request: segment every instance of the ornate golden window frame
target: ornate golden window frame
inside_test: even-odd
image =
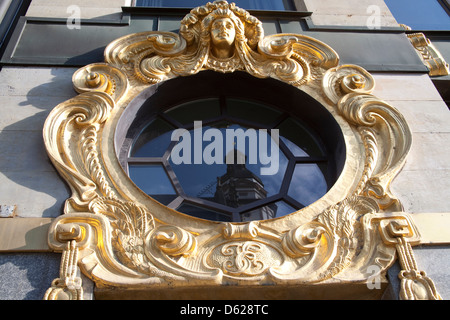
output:
[[[64,213],[53,222],[48,237],[49,247],[63,253],[61,274],[46,294],[46,299],[68,298],[80,300],[82,287],[75,271],[77,266],[102,290],[153,292],[164,289],[175,289],[174,294],[208,288],[226,292],[221,297],[234,298],[239,289],[255,288],[271,297],[270,288],[292,292],[291,297],[301,297],[302,288],[313,288],[325,291],[335,285],[353,285],[366,287],[368,281],[384,274],[394,261],[398,250],[402,269],[403,298],[440,298],[431,281],[419,271],[411,258],[410,244],[418,244],[420,236],[410,216],[403,212],[400,202],[390,192],[389,185],[404,164],[412,142],[412,135],[404,118],[395,108],[371,94],[375,86],[374,78],[360,66],[339,64],[338,54],[326,44],[307,36],[294,34],[280,34],[265,36],[261,22],[246,11],[224,1],[216,1],[194,9],[181,22],[180,34],[152,31],[133,34],[120,38],[108,45],[105,51],[105,63],[95,63],[80,69],[73,76],[74,87],[80,94],[54,108],[45,123],[43,133],[48,154],[55,167],[71,188],[72,194],[65,204]],[[167,208],[140,191],[124,172],[117,158],[114,142],[115,131],[122,112],[149,87],[172,78],[192,75],[204,70],[223,72],[244,71],[258,78],[273,78],[291,85],[313,97],[329,111],[341,128],[346,144],[346,161],[343,171],[335,185],[323,198],[309,206],[287,216],[271,220],[242,223],[213,222],[191,217]],[[228,55],[220,59],[211,54],[215,46],[210,37],[210,25],[216,18],[230,17],[236,28],[235,43]]]

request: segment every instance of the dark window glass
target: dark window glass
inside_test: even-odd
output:
[[[294,10],[291,0],[234,0],[228,2],[234,2],[238,7],[249,10]],[[135,6],[140,7],[154,7],[191,8],[205,5],[209,1],[205,0],[140,0],[135,0]]]
[[[204,219],[224,221],[245,221],[269,219],[284,216],[311,204],[325,195],[329,188],[329,181],[334,179],[328,169],[329,158],[319,137],[311,128],[282,110],[265,104],[247,99],[219,97],[189,101],[161,110],[153,115],[148,124],[135,139],[128,161],[129,176],[141,190],[162,203],[183,213]]]
[[[176,209],[178,210],[178,211],[195,217],[204,219],[209,220],[221,221],[230,222],[232,221],[232,217],[230,215],[218,212],[193,205],[188,204],[184,204]]]
[[[198,100],[193,102],[189,102],[176,106],[165,112],[165,114],[169,116],[183,125],[188,124],[193,124],[194,121],[203,121],[207,119],[218,117],[220,114],[220,104],[219,99],[206,99],[202,100]]]
[[[171,133],[176,128],[161,119],[156,118],[140,135],[133,146],[131,156],[134,157],[162,157],[167,150],[171,141]]]
[[[296,209],[283,201],[279,201],[274,203],[242,213],[241,216],[242,221],[250,221],[262,219],[267,219],[277,217],[281,217],[296,211]]]
[[[141,164],[129,164],[129,175],[131,179],[140,189],[146,193],[151,195],[158,201],[166,205],[173,201],[177,197],[175,191],[170,180],[165,171],[163,166],[159,164],[139,165]]]
[[[302,203],[311,204],[319,199],[327,192],[328,188],[325,176],[320,167],[316,164],[296,164],[295,168],[289,188],[288,195],[293,198]]]
[[[10,39],[21,16],[25,15],[31,2],[31,0],[14,1],[11,0],[7,1],[0,1],[0,56],[3,54]]]
[[[236,119],[241,120],[245,120],[257,122],[266,125],[268,125],[275,121],[283,113],[276,109],[264,106],[259,103],[250,101],[246,101],[239,99],[227,99],[227,111],[230,116]]]
[[[450,19],[448,1],[444,0],[385,0],[385,2],[398,23],[407,25],[414,30],[450,30]]]
[[[283,133],[282,137],[283,141],[288,145],[289,149],[294,155],[299,157],[304,156],[324,156],[325,154],[321,146],[313,135],[307,130],[305,126],[301,124],[298,120],[292,118],[288,118],[276,127]]]

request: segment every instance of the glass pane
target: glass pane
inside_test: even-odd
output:
[[[292,153],[294,156],[299,157],[309,157],[309,154],[307,153],[302,149],[294,143],[282,136],[282,137],[279,138],[284,142],[287,147]]]
[[[234,2],[239,7],[244,9],[275,10],[294,10],[291,1],[285,0],[234,0],[228,2]],[[205,0],[143,0],[136,0],[136,6],[141,7],[141,6],[154,7],[170,7],[191,8],[204,5],[209,1]]]
[[[206,99],[204,100],[198,100],[182,104],[165,112],[166,114],[179,122],[184,125],[187,124],[187,125],[192,124],[196,121],[203,121],[220,116],[220,104],[219,99]]]
[[[143,191],[158,201],[166,205],[173,201],[177,196],[175,191],[162,165],[129,165],[129,174],[132,181]]]
[[[196,206],[188,204],[184,204],[177,209],[178,211],[195,217],[204,219],[208,220],[217,221],[232,222],[232,217],[230,213],[230,215],[217,212]]]
[[[241,218],[243,222],[247,221],[262,220],[275,218],[284,216],[292,213],[298,210],[289,205],[283,201],[278,201],[278,202],[265,206],[255,209],[249,211],[241,214]]]
[[[281,217],[292,213],[298,210],[298,209],[294,208],[286,203],[282,201],[278,201],[280,202],[276,202],[277,209],[276,213],[276,217]]]
[[[321,170],[318,165],[314,164],[297,164],[294,171],[288,192],[288,195],[305,206],[309,205],[316,201],[326,194],[328,190],[326,180]]]
[[[131,157],[162,157],[169,146],[171,139],[171,134],[174,128],[166,122],[160,119],[156,119],[148,126],[144,130],[136,141],[130,153]]]
[[[322,151],[318,143],[302,124],[295,120],[290,118],[281,123],[277,128],[279,129],[280,133],[280,137],[283,141],[288,147],[295,156],[325,156],[324,152]]]
[[[192,197],[197,197],[232,207],[236,207],[277,194],[280,190],[289,159],[279,150],[277,143],[266,132],[229,124],[225,127],[222,122],[220,126],[208,126],[199,128],[195,130],[185,131],[185,135],[174,148],[169,159],[171,166],[186,194]],[[259,148],[265,144],[265,148]]]
[[[239,119],[251,121],[262,124],[268,125],[274,122],[282,113],[277,110],[261,104],[243,100],[233,99],[227,99],[227,110],[228,114]]]
[[[250,209],[240,215],[243,221],[271,219],[289,214],[316,201],[327,192],[327,165],[320,163],[302,163],[300,159],[295,166],[290,185],[284,187],[288,189],[288,195],[298,202],[298,209],[282,201],[259,207],[251,207],[270,197],[282,199],[281,191],[289,161],[295,161],[292,155],[300,157],[325,157],[324,151],[312,132],[298,120],[289,117],[275,129],[258,129],[270,124],[282,114],[279,110],[249,101],[231,98],[226,100],[227,114],[221,116],[221,104],[219,98],[209,98],[182,104],[167,111],[166,115],[182,123],[184,127],[176,129],[163,119],[158,118],[145,128],[135,144],[131,153],[131,157],[149,157],[158,158],[168,155],[168,163],[153,159],[149,162],[130,165],[130,178],[145,192],[162,203],[167,205],[178,197],[185,197],[191,204],[182,204],[183,212],[198,217],[212,220],[229,221],[233,216],[210,210],[217,204],[216,211],[223,211],[228,207],[231,213],[236,208],[245,206]],[[233,118],[255,122],[255,128],[233,123]],[[280,147],[280,138],[289,151],[285,154]],[[171,181],[166,171],[175,176],[177,181]],[[228,113],[232,118],[226,119]]]
[[[385,0],[386,4],[398,23],[406,25],[416,30],[450,30],[450,17],[438,0]]]

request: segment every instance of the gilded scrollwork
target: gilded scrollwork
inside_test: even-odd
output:
[[[128,80],[125,74],[117,68],[112,67],[104,63],[95,63],[80,69],[73,74],[72,81],[75,89],[78,93],[93,92],[104,92],[110,95],[117,102],[125,94],[128,89]]]
[[[324,94],[335,105],[341,98],[347,94],[351,93],[360,94],[371,94],[375,86],[375,81],[369,73],[361,67],[354,65],[343,65],[329,69],[326,72],[323,76],[322,83]]]
[[[175,257],[180,256],[188,256],[194,252],[197,246],[197,242],[194,236],[190,233],[178,227],[172,226],[161,226],[156,230],[151,237],[151,242],[149,245],[159,248],[163,252],[169,256]]]
[[[327,70],[323,77],[322,82],[324,94],[331,103],[336,104],[338,112],[350,123],[354,125],[364,146],[365,152],[365,165],[362,177],[357,189],[356,194],[377,198],[381,210],[401,210],[401,205],[398,200],[393,197],[389,190],[389,186],[393,178],[400,170],[406,161],[406,157],[412,145],[412,135],[406,121],[399,111],[392,106],[371,94],[375,86],[375,81],[371,75],[361,67],[352,65],[344,65]]]
[[[214,70],[220,72],[233,72],[239,70],[243,70],[256,77],[264,78],[272,77],[299,87],[311,79],[311,68],[327,68],[338,64],[338,56],[331,48],[321,42],[307,36],[290,34],[273,35],[265,37],[261,22],[246,11],[236,7],[234,3],[229,4],[225,1],[216,1],[194,9],[181,22],[180,35],[164,32],[145,32],[121,38],[110,44],[105,51],[105,58],[110,64],[120,66],[141,83],[155,83],[178,76],[186,76],[195,74],[205,69]],[[229,30],[221,30],[226,24],[218,25],[222,21],[229,21]]]
[[[401,203],[389,192],[389,185],[404,164],[411,145],[411,133],[403,116],[393,107],[372,95],[375,84],[373,77],[363,68],[352,65],[338,66],[339,58],[334,50],[320,41],[303,35],[283,34],[265,36],[261,21],[232,3],[216,1],[193,9],[181,22],[180,34],[150,31],[125,36],[111,43],[105,50],[105,63],[93,64],[82,68],[74,74],[73,81],[78,96],[57,106],[50,114],[44,126],[44,140],[51,161],[73,191],[64,208],[64,214],[55,221],[50,230],[49,243],[54,250],[65,251],[65,239],[76,234],[81,257],[77,260],[83,271],[100,286],[110,286],[131,289],[154,285],[164,287],[214,286],[227,284],[256,285],[263,283],[274,285],[326,284],[332,281],[360,282],[367,280],[367,266],[376,265],[383,273],[395,260],[395,245],[387,240],[383,219],[390,219],[386,212],[401,211]],[[272,77],[310,93],[328,108],[345,128],[354,169],[337,182],[340,193],[335,202],[320,200],[312,206],[315,212],[303,216],[303,210],[272,221],[257,221],[246,223],[219,223],[182,216],[146,196],[142,202],[141,191],[128,180],[120,180],[122,169],[114,155],[114,125],[129,102],[148,86],[176,77],[193,75],[204,70],[223,72],[244,71],[258,78]]]
[[[350,265],[354,257],[358,254],[357,247],[363,245],[357,242],[362,240],[359,236],[362,229],[359,219],[364,215],[373,213],[378,211],[378,206],[376,202],[368,198],[357,196],[353,196],[331,207],[318,216],[317,220],[324,226],[328,232],[334,236],[335,250],[335,256],[328,269],[321,276],[325,278],[331,277],[339,273]]]
[[[44,125],[44,140],[50,159],[72,189],[72,196],[66,203],[66,212],[87,207],[90,201],[96,198],[100,192],[111,192],[104,181],[105,177],[103,167],[99,163],[98,152],[91,148],[96,144],[97,134],[101,126],[108,118],[115,104],[111,96],[103,92],[86,92],[58,106],[52,111]],[[77,148],[72,148],[73,144]]]
[[[449,64],[444,58],[437,48],[433,44],[423,33],[412,33],[406,35],[422,60],[424,65],[428,67],[430,76],[444,76],[450,74],[450,69]],[[408,26],[407,29],[411,30]]]
[[[224,238],[229,239],[246,239],[250,240],[255,238],[257,237],[259,233],[259,229],[257,225],[257,223],[252,221],[248,223],[244,224],[237,225],[229,223],[224,227],[223,232]]]
[[[289,256],[293,258],[302,257],[311,254],[316,248],[319,244],[322,238],[322,234],[327,231],[322,225],[318,224],[314,224],[310,223],[312,224],[303,225],[297,228],[291,230],[286,233],[283,237],[282,242],[282,246],[285,253]]]
[[[394,107],[372,95],[367,94],[349,93],[339,100],[337,107],[339,111],[349,122],[354,123],[359,131],[365,147],[366,153],[366,162],[365,175],[363,176],[362,193],[364,195],[376,198],[379,202],[380,208],[384,210],[388,209],[393,211],[397,211],[401,210],[401,205],[398,200],[393,197],[389,189],[389,186],[392,180],[401,169],[406,161],[406,157],[412,145],[412,135],[405,119]],[[384,152],[376,152],[375,148]]]

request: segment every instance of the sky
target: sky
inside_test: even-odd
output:
[[[450,30],[450,17],[439,2],[438,0],[384,0],[393,15],[399,24],[404,24],[410,27],[414,30]]]

